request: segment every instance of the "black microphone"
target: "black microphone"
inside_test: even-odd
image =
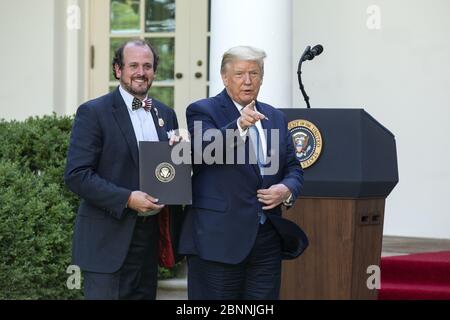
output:
[[[306,60],[305,58],[308,53],[310,52],[311,48],[312,47],[308,45],[305,49],[299,61],[298,68],[297,72],[300,72],[302,62]]]
[[[307,108],[310,108],[309,99],[308,95],[307,95],[302,82],[301,75],[301,67],[303,62],[307,60],[311,60],[316,56],[320,55],[323,51],[323,46],[319,44],[311,48],[312,47],[308,46],[307,46],[301,57],[299,61],[297,73],[298,77],[299,86],[307,106]]]
[[[310,49],[309,50],[310,46],[308,46],[302,56],[301,61],[311,60],[316,56],[320,55],[323,51],[323,46],[319,44]]]

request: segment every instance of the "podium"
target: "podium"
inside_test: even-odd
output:
[[[300,257],[294,260],[283,261],[281,295],[281,299],[377,299],[377,289],[369,288],[367,284],[369,278],[375,274],[371,266],[379,266],[381,256],[385,200],[398,182],[398,173],[395,138],[393,134],[362,109],[280,109],[285,113],[288,122],[302,119],[313,123],[321,133],[322,141],[322,151],[314,164],[304,170],[304,188],[300,197],[292,208],[283,212],[285,217],[297,223],[308,236],[310,245]]]

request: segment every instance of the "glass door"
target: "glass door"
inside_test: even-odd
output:
[[[115,50],[121,43],[129,39],[136,38],[145,39],[154,46],[160,57],[160,63],[155,81],[150,90],[150,96],[161,101],[171,107],[174,107],[174,81],[175,71],[174,67],[175,59],[175,32],[176,28],[175,17],[176,12],[175,7],[175,0],[110,0],[110,48],[109,61],[111,61]],[[118,85],[118,81],[114,77],[110,69],[109,78],[109,87],[111,91]]]
[[[118,84],[112,73],[111,62],[115,48],[128,39],[140,38],[149,41],[156,49],[160,57],[160,63],[156,74],[156,78],[150,90],[149,95],[176,109],[181,127],[185,124],[185,109],[190,102],[207,96],[208,81],[207,77],[209,61],[208,52],[208,32],[209,0],[96,0],[90,2],[90,26],[91,58],[89,84],[89,97],[93,98],[115,89]]]

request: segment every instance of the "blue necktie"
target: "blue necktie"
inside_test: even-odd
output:
[[[259,169],[262,176],[264,175],[264,169],[265,157],[262,146],[262,141],[260,137],[260,134],[255,124],[249,128],[249,136],[253,146],[253,148],[256,158]]]
[[[264,169],[265,157],[262,146],[262,140],[261,140],[259,132],[255,124],[249,128],[249,137],[251,141],[256,158],[260,173],[262,177],[264,174]],[[265,214],[263,212],[259,212],[258,215],[260,218],[260,224],[264,224],[267,218]]]

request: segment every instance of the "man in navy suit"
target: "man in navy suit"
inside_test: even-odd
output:
[[[161,141],[168,140],[168,132],[178,128],[177,118],[174,111],[160,102],[148,98],[147,93],[154,79],[159,57],[151,45],[141,40],[133,40],[125,43],[116,50],[112,66],[115,77],[120,80],[120,86],[112,92],[83,104],[77,110],[70,141],[64,178],[68,188],[81,197],[81,201],[75,224],[72,250],[73,262],[83,270],[85,299],[155,299],[157,283],[159,231],[157,213],[164,207],[157,199],[139,190],[139,166],[138,145],[139,141]]]
[[[282,239],[280,226],[281,204],[291,206],[300,193],[303,181],[303,172],[299,162],[296,158],[292,139],[282,112],[267,104],[256,100],[263,79],[265,51],[251,47],[242,46],[229,49],[222,58],[221,74],[225,89],[217,96],[195,102],[188,107],[186,115],[194,153],[193,180],[193,204],[188,208],[180,239],[180,252],[188,255],[188,299],[278,299],[281,279]],[[223,147],[211,152],[212,144],[217,144],[220,139],[224,140]],[[246,160],[239,162],[239,155],[242,150]],[[196,158],[201,153],[203,163],[197,163]],[[209,154],[215,157],[214,162],[208,159]]]

